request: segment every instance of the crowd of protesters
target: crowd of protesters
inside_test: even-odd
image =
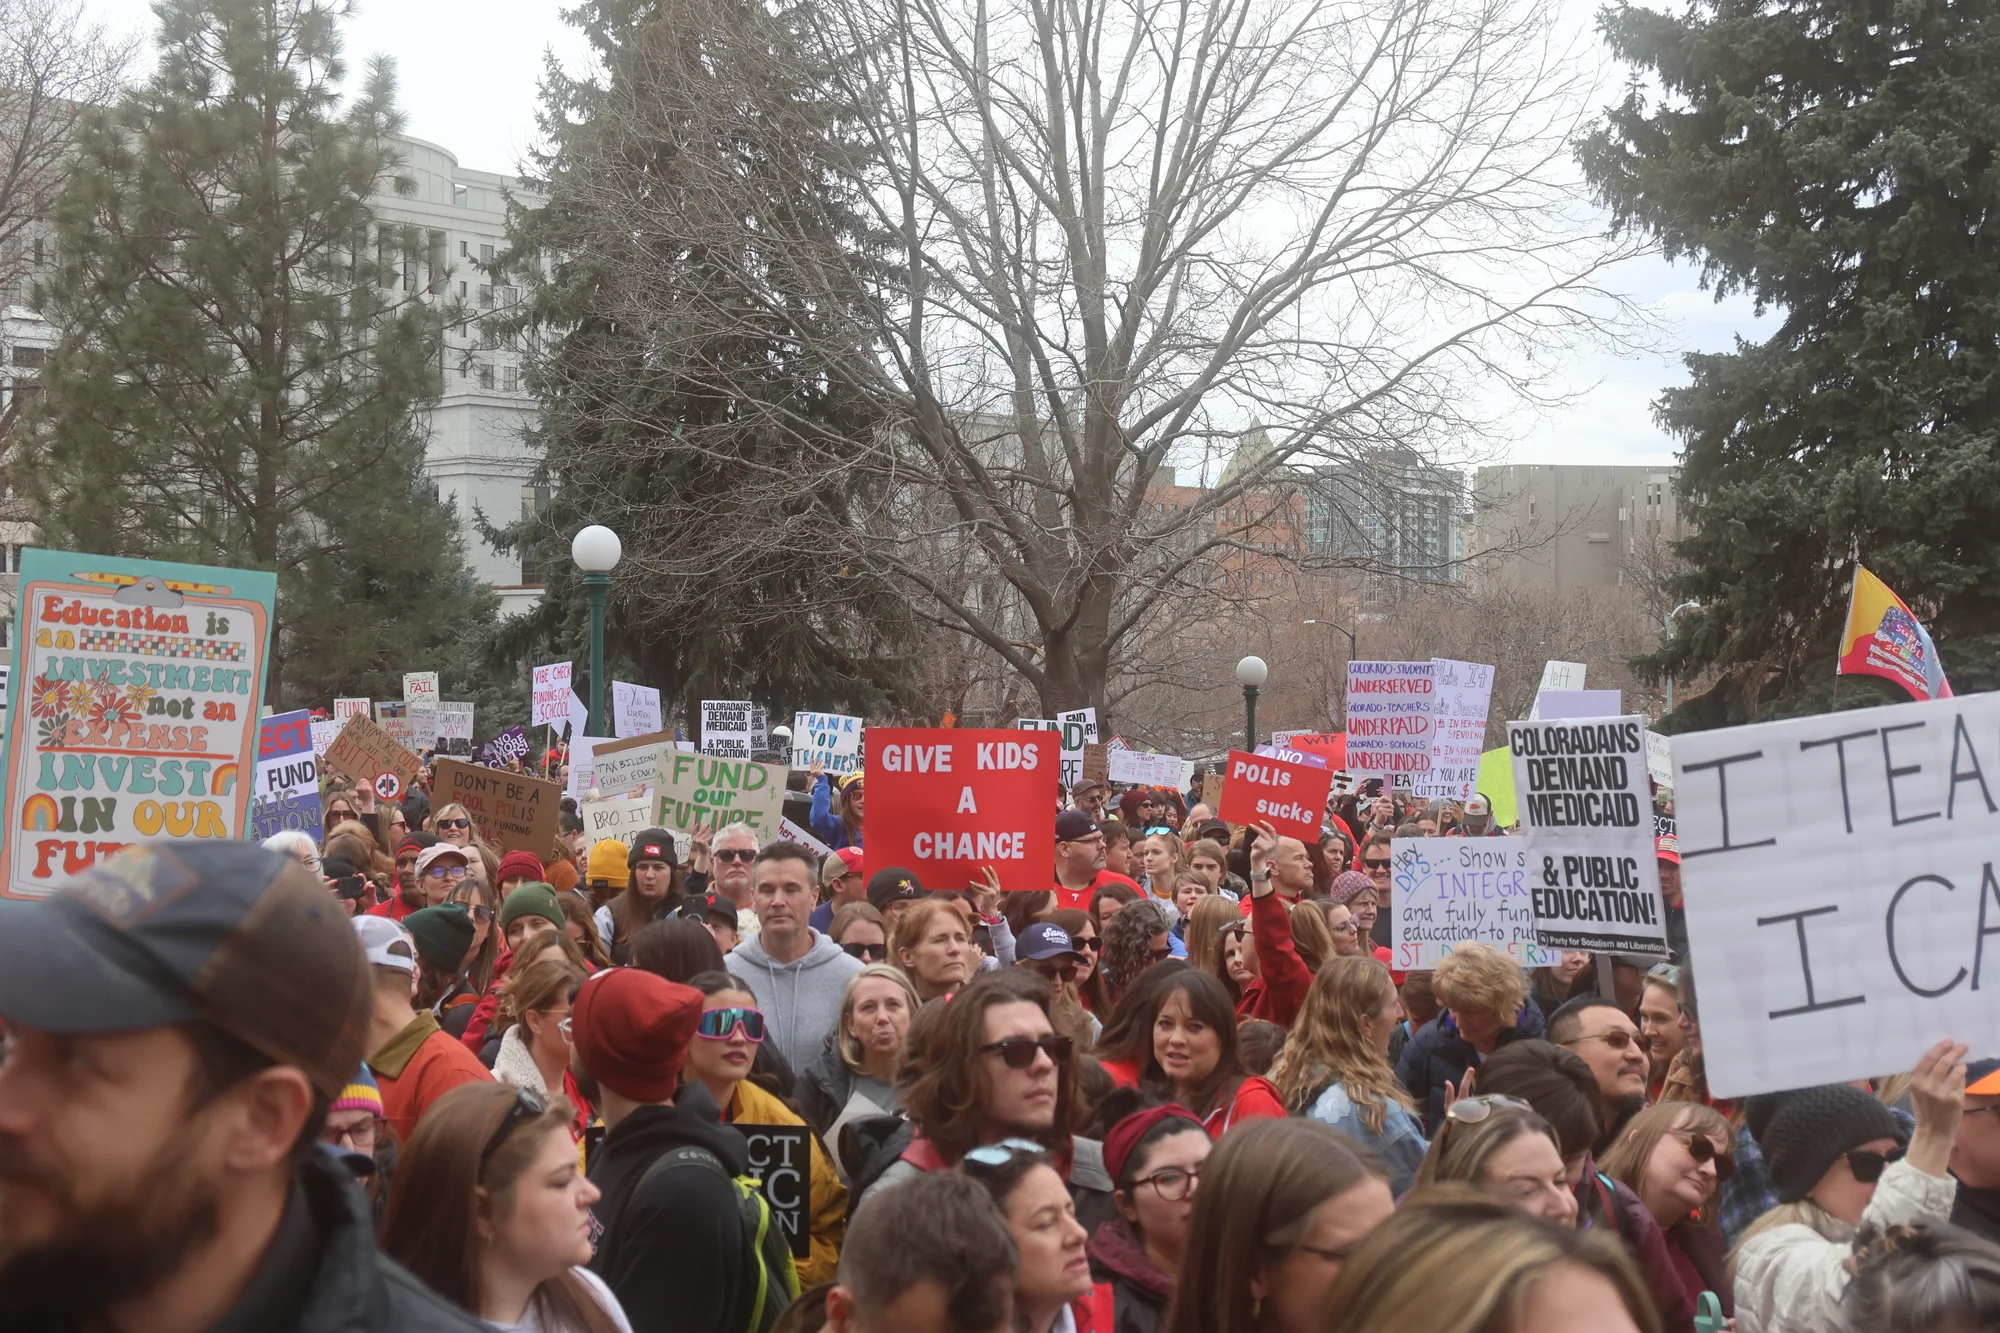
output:
[[[1223,821],[1188,793],[1078,783],[1057,812],[1048,890],[1002,893],[996,876],[945,886],[864,857],[865,776],[805,773],[814,843],[760,840],[747,825],[589,841],[569,804],[552,847],[502,849],[465,807],[332,786],[322,838],[143,844],[101,862],[0,931],[0,1328],[157,1331],[521,1329],[544,1333],[887,1333],[1861,1333],[2000,1328],[2000,1063],[1943,1040],[1886,1078],[1724,1101],[1707,1092],[1692,957],[1676,924],[1671,959],[1571,954],[1529,969],[1483,944],[1461,944],[1430,971],[1390,968],[1392,838],[1499,834],[1489,803],[1338,796],[1313,843]]]

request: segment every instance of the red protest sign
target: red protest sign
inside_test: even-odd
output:
[[[1283,747],[1305,753],[1314,754],[1326,760],[1328,768],[1337,771],[1346,768],[1346,755],[1347,735],[1343,733],[1297,733],[1288,738]]]
[[[1329,769],[1234,751],[1229,752],[1219,818],[1234,824],[1270,823],[1280,835],[1294,837],[1313,845],[1317,840],[1333,774]]]
[[[870,870],[899,865],[913,871],[928,890],[972,887],[986,865],[996,867],[1002,888],[1011,891],[1047,890],[1054,868],[1054,822],[1058,799],[1059,733],[993,729],[870,727],[866,734],[867,809],[865,819],[866,857]]]

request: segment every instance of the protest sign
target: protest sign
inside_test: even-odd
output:
[[[440,701],[439,672],[425,672],[403,673],[403,697],[406,702],[435,705]]]
[[[1346,768],[1347,733],[1324,733],[1300,731],[1286,733],[1282,747],[1298,752],[1318,756],[1329,769],[1338,770]],[[1277,743],[1277,733],[1273,734],[1273,742]]]
[[[1538,945],[1525,838],[1397,838],[1391,843],[1392,968],[1401,971],[1433,969],[1462,943],[1479,942],[1506,953],[1524,968],[1557,965],[1560,951]]]
[[[356,781],[368,784],[381,800],[397,802],[408,789],[420,766],[419,757],[396,741],[370,719],[358,716],[349,719],[328,749],[325,761],[328,767]]]
[[[1348,663],[1346,761],[1352,769],[1381,774],[1425,772],[1431,767],[1434,726],[1434,662],[1352,661]]]
[[[1057,714],[1057,720],[1061,742],[1061,767],[1060,780],[1064,788],[1070,788],[1083,779],[1084,747],[1099,740],[1096,712],[1094,708],[1085,708]]]
[[[861,768],[860,747],[864,720],[855,716],[801,711],[794,716],[791,765],[794,770],[809,770],[814,763],[820,764],[828,774],[841,775],[857,771]]]
[[[1673,736],[1674,790],[1690,952],[1699,962],[1703,1054],[1711,1091],[1727,1098],[1908,1069],[1929,1045],[1947,1036],[1972,1043],[1972,1059],[2000,1055],[1991,982],[1983,976],[1985,941],[2000,931],[2000,748],[2000,694],[1985,693]]]
[[[284,830],[303,831],[317,841],[323,836],[318,764],[312,746],[312,722],[309,710],[298,710],[265,718],[260,724],[250,838],[260,841]]]
[[[661,698],[659,689],[613,680],[612,685],[612,704],[614,732],[619,739],[659,732],[662,726]]]
[[[1120,749],[1110,753],[1108,761],[1108,781],[1149,786],[1179,788],[1183,762],[1179,756]]]
[[[475,703],[468,701],[440,701],[437,705],[437,749],[439,753],[462,758],[471,758],[474,729]]]
[[[659,824],[675,830],[715,829],[737,823],[748,825],[762,843],[775,839],[788,771],[786,767],[675,750],[664,753],[659,765],[658,796]]]
[[[762,706],[753,705],[751,710],[750,739],[752,757],[762,762],[782,761],[789,756],[778,756],[771,752],[767,710]]]
[[[1586,664],[1551,660],[1547,660],[1545,664],[1541,679],[1538,685],[1534,709],[1530,714],[1530,720],[1539,719],[1540,697],[1543,693],[1581,690],[1585,688]]]
[[[651,789],[658,780],[662,756],[674,745],[675,733],[671,731],[657,731],[614,741],[606,741],[594,747],[592,755],[593,785],[604,797],[626,795]]]
[[[1488,799],[1494,824],[1502,828],[1512,827],[1518,820],[1511,752],[1505,745],[1482,753],[1478,769],[1477,792]]]
[[[0,844],[7,897],[39,897],[125,844],[155,837],[238,839],[249,831],[262,692],[276,579],[271,573],[113,558],[30,548],[21,552],[10,678],[19,683],[7,702],[6,818]]]
[[[573,740],[589,729],[590,723],[588,708],[580,697],[572,689],[568,699],[567,735]]]
[[[1043,719],[1017,718],[1015,726],[1020,730],[1037,730],[1057,732],[1061,732],[1061,724],[1054,719]]]
[[[633,795],[580,803],[578,808],[586,837],[591,844],[606,838],[617,838],[629,844],[636,833],[653,825],[655,803],[649,796]],[[677,846],[677,851],[686,851],[685,847]]]
[[[332,719],[314,719],[310,725],[313,750],[316,759],[323,762],[328,749],[339,732],[342,723]]]
[[[411,702],[406,704],[408,721],[413,744],[419,751],[436,750],[440,715],[438,706]]]
[[[1418,797],[1462,801],[1474,794],[1487,723],[1494,672],[1491,665],[1434,658],[1433,735],[1431,769],[1413,781],[1413,791]]]
[[[396,743],[413,751],[417,749],[418,745],[409,715],[409,705],[402,701],[378,701],[374,706],[376,724]]]
[[[749,1174],[757,1179],[779,1230],[786,1237],[795,1261],[803,1261],[810,1255],[810,1225],[812,1213],[810,1157],[811,1130],[802,1124],[763,1125],[739,1123],[734,1125],[749,1147]]]
[[[343,722],[354,716],[372,716],[371,700],[367,698],[337,697],[334,702],[333,716],[336,721]]]
[[[781,837],[801,844],[809,849],[823,863],[825,857],[832,854],[832,849],[806,829],[788,818],[780,816],[779,831]]]
[[[545,859],[555,844],[562,793],[559,784],[517,773],[498,771],[453,758],[439,758],[433,763],[433,808],[456,802],[466,807],[482,840],[504,851],[525,850]]]
[[[1222,775],[1210,772],[1202,777],[1199,800],[1201,804],[1207,805],[1212,813],[1219,808],[1224,788],[1224,781]]]
[[[1110,751],[1105,745],[1094,743],[1087,743],[1084,748],[1082,767],[1082,778],[1100,782],[1108,781]]]
[[[1614,717],[1623,715],[1622,694],[1617,690],[1575,690],[1571,691],[1545,691],[1538,696],[1534,715],[1536,719],[1551,720]]]
[[[1648,774],[1661,788],[1671,789],[1673,783],[1672,760],[1672,744],[1667,736],[1648,730],[1645,736]]]
[[[1331,786],[1331,770],[1232,750],[1227,757],[1225,786],[1217,816],[1233,824],[1270,823],[1279,834],[1300,839],[1315,846]]]
[[[596,747],[612,743],[611,738],[586,736],[579,728],[573,728],[568,741],[568,778],[564,794],[579,798],[597,788],[594,767]]]
[[[752,704],[748,701],[704,700],[701,705],[702,725],[700,752],[716,757],[749,759],[752,755]]]
[[[1643,716],[1601,719],[1518,721],[1509,724],[1509,741],[1522,834],[1527,845],[1539,942],[1549,948],[1661,954],[1668,952],[1652,830],[1652,804],[1644,765]]]
[[[533,747],[521,724],[514,724],[485,743],[479,750],[478,762],[489,767],[503,767],[513,759],[524,759]]]
[[[569,718],[568,701],[571,696],[573,663],[565,661],[533,668],[531,688],[531,711],[530,726],[566,726]]]
[[[1003,890],[1025,891],[1049,888],[1053,866],[1059,735],[1040,731],[870,727],[866,740],[869,782],[868,855],[870,864],[908,867],[930,889],[960,889],[972,885],[987,865],[997,869]]]

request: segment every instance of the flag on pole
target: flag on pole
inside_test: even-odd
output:
[[[1864,674],[1886,678],[1902,686],[1919,702],[1953,696],[1931,636],[1904,603],[1885,583],[1857,563],[1837,670],[1839,674]]]

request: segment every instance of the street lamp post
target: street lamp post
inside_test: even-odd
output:
[[[1330,628],[1344,635],[1349,645],[1348,664],[1358,656],[1358,648],[1354,631],[1334,621],[1308,618],[1302,624]],[[1346,673],[1344,669],[1342,681],[1343,724],[1344,726],[1345,681]]]
[[[589,659],[590,679],[588,729],[592,736],[605,736],[604,619],[606,597],[610,583],[610,572],[622,557],[622,543],[613,531],[601,525],[590,525],[579,531],[572,542],[572,559],[581,572],[590,603]]]
[[[1663,625],[1666,633],[1671,637],[1674,619],[1686,610],[1699,608],[1699,601],[1689,600],[1675,607],[1663,617]],[[1670,669],[1666,676],[1666,712],[1671,713],[1673,709],[1674,676]]]
[[[1243,689],[1246,714],[1246,752],[1254,753],[1257,745],[1256,718],[1256,703],[1259,689],[1268,678],[1268,666],[1261,657],[1250,655],[1239,660],[1235,670],[1236,677]]]

